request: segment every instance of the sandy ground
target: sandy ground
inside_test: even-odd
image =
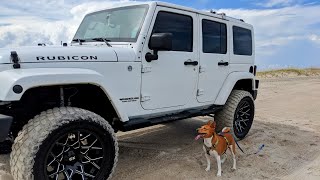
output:
[[[222,178],[216,178],[216,162],[212,159],[212,168],[210,172],[205,172],[206,162],[202,149],[201,141],[194,141],[195,133],[195,129],[211,118],[205,117],[199,117],[165,124],[126,133],[118,133],[119,137],[120,151],[119,161],[117,169],[113,179],[117,180],[124,179],[141,179],[145,180],[172,179],[265,179],[285,179],[289,180],[293,179],[320,180],[320,77],[313,77],[311,78],[300,78],[269,80],[262,80],[258,99],[256,103],[256,116],[253,127],[247,138],[239,143],[247,153],[253,153],[262,143],[266,146],[262,152],[258,155],[244,155],[238,149],[237,160],[237,171],[231,171],[232,159],[229,157],[222,167]],[[8,156],[3,154],[0,158],[0,180],[7,180],[11,179],[9,173]]]

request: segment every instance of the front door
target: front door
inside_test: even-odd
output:
[[[229,72],[229,67],[228,69],[229,61],[229,55],[227,39],[228,36],[226,21],[219,19],[200,15],[200,45],[200,64],[199,77],[197,99],[200,103],[207,102],[213,102],[216,98],[219,93],[222,86]]]
[[[155,109],[182,106],[188,103],[195,95],[196,87],[196,83],[198,76],[198,66],[194,63],[184,63],[187,62],[192,62],[197,61],[197,48],[196,44],[197,34],[197,17],[194,13],[177,10],[173,11],[165,7],[157,7],[154,18],[152,22],[153,25],[147,37],[150,37],[154,33],[172,33],[173,36],[172,51],[158,51],[158,60],[147,62],[144,58],[142,61],[142,77],[141,100],[142,107],[145,109]],[[146,44],[143,51],[144,56],[148,52],[153,53]]]

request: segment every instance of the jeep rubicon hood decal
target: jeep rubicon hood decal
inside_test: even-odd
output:
[[[18,55],[19,59],[19,63],[26,63],[59,62],[86,62],[90,61],[91,62],[118,61],[116,53],[112,48],[94,47],[86,47],[68,46],[70,47],[52,46],[43,47],[35,46],[29,46],[31,47],[8,48],[0,49],[0,63],[12,63],[11,52],[15,51]]]
[[[87,61],[91,60],[93,61],[98,60],[98,56],[38,56],[36,57],[37,61],[46,61],[44,60],[52,61],[56,60],[61,61],[68,60],[73,61],[77,61],[82,60]]]

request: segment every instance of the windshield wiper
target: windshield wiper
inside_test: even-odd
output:
[[[106,43],[108,47],[112,47],[112,45],[108,42],[112,42],[111,41],[105,38],[94,38],[90,40],[92,40],[101,42],[105,42]]]
[[[72,42],[78,42],[80,46],[81,45],[83,44],[81,43],[87,41],[84,39],[73,39]]]

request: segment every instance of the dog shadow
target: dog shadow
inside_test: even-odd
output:
[[[217,174],[217,165],[215,159],[211,157],[211,171],[207,173],[204,169],[206,168],[206,162],[202,148],[203,142],[194,140],[197,133],[196,129],[212,118],[193,118],[164,124],[152,130],[142,130],[132,135],[128,136],[119,137],[119,146],[120,150],[118,165],[114,179],[199,179],[211,179]],[[243,154],[237,147],[237,171],[231,171],[232,159],[229,151],[227,160],[222,166],[223,173],[221,178],[236,179],[247,179],[258,179],[270,177],[270,176],[275,178],[290,173],[318,155],[318,148],[320,147],[319,136],[311,132],[301,130],[293,126],[267,123],[256,120],[251,130],[245,139],[238,142],[246,154]],[[266,147],[258,154],[254,154],[263,143]],[[297,148],[302,141],[309,148]]]
[[[206,162],[202,148],[203,141],[195,141],[194,138],[197,134],[196,129],[212,118],[193,118],[167,123],[152,127],[126,133],[118,133],[119,149],[119,159],[115,174],[113,179],[119,180],[126,179],[143,179],[147,180],[168,179],[214,179],[217,172],[216,161],[212,157],[211,171],[205,172]],[[241,153],[237,148],[237,171],[231,171],[232,159],[230,155],[227,160],[222,166],[222,179],[277,179],[282,176],[292,173],[314,159],[319,156],[320,140],[320,135],[312,132],[301,130],[294,126],[283,125],[279,124],[262,122],[257,119],[247,137],[238,143],[244,150],[246,154]],[[0,155],[0,180],[12,180],[10,174],[9,155]],[[265,148],[257,155],[251,154],[256,151],[261,144],[265,144]]]

